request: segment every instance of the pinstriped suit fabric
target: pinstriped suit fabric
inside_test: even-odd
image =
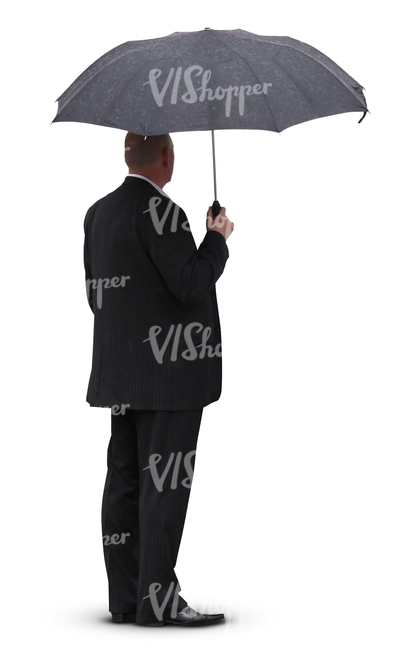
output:
[[[189,474],[183,461],[178,466],[178,474],[174,479],[174,469],[178,452],[182,452],[182,459],[196,448],[202,413],[200,409],[189,411],[127,411],[124,415],[112,416],[112,434],[108,449],[108,471],[104,490],[102,512],[102,526],[103,538],[118,535],[116,544],[105,544],[103,548],[109,584],[109,608],[110,612],[135,613],[137,622],[145,623],[157,620],[149,597],[150,585],[156,583],[162,586],[157,595],[158,603],[162,605],[172,583],[176,586],[178,581],[174,570],[180,545],[190,492]],[[158,490],[148,467],[151,454],[161,454],[160,462],[156,465],[161,478],[166,471],[165,477]],[[175,588],[171,586],[170,597],[166,609],[169,614]],[[178,612],[186,606],[186,601],[179,597]],[[171,453],[175,453],[175,462],[168,463]],[[121,533],[125,533],[124,543],[120,543]]]
[[[84,224],[85,236],[84,257],[89,303],[94,315],[93,361],[86,401],[92,406],[108,406],[129,404],[131,409],[160,410],[194,410],[218,400],[221,392],[221,356],[214,350],[220,351],[221,335],[215,284],[223,272],[229,253],[224,237],[218,232],[208,231],[198,250],[184,212],[143,179],[128,176],[120,187],[96,203],[88,210]],[[157,345],[160,350],[168,340],[162,360],[156,358],[149,338],[150,329],[158,327]],[[185,326],[191,326],[192,350],[184,339]],[[124,276],[124,286],[104,286],[103,281],[115,278],[115,285]],[[203,343],[208,327],[211,335],[205,343],[211,346],[211,357]],[[149,206],[157,204],[157,216],[154,220]],[[101,280],[101,305],[97,282]],[[192,351],[198,354],[192,359]]]

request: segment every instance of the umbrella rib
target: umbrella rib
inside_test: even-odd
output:
[[[219,42],[243,60],[246,64],[252,73],[257,82],[261,83],[258,77],[246,59],[218,37],[213,30],[209,30]],[[280,133],[278,128],[276,122],[273,112],[267,99],[265,93],[263,93],[262,96],[267,105],[277,132]]]
[[[280,47],[290,48],[299,52],[303,55],[311,59],[323,67],[334,77],[342,84],[351,92],[351,87],[347,83],[347,82],[340,78],[336,75],[334,70],[331,70],[331,68],[323,59],[322,61],[316,58],[309,53],[304,51],[300,48],[293,45],[286,45],[284,44]],[[328,57],[322,53],[317,50],[316,51],[319,55],[331,63],[343,76],[346,75],[355,83],[361,88],[364,88],[356,80],[351,77],[337,64]],[[307,46],[311,48],[313,46]]]
[[[274,37],[262,36],[262,42],[274,45],[278,45],[283,48],[292,49],[311,59],[323,67],[350,91],[347,80],[342,79],[337,76],[337,73],[353,82],[362,89],[366,89],[353,78],[342,68],[334,61],[326,55],[309,44],[296,40],[290,37]],[[275,42],[281,39],[279,38],[284,38],[291,42],[289,43]],[[303,45],[305,49],[299,48],[299,44]],[[268,40],[271,38],[275,38],[277,40]],[[243,35],[241,38],[245,38]]]
[[[279,46],[288,49],[292,49],[309,58],[319,65],[326,69],[329,73],[351,93],[357,95],[363,105],[363,109],[365,112],[369,111],[364,100],[363,104],[363,99],[357,88],[364,89],[362,85],[346,73],[342,68],[326,55],[305,43],[304,45],[308,48],[315,50],[319,56],[318,58],[315,57],[310,53],[292,44],[279,43]],[[245,58],[217,36],[213,29],[211,32],[219,42],[242,59],[247,65],[259,83],[259,80],[250,65]],[[343,79],[344,76],[348,77],[353,82],[358,85],[356,87],[351,87],[346,80]],[[266,102],[275,124],[276,126],[276,123],[268,101],[264,93],[263,97]],[[263,38],[267,39],[264,42],[276,45],[273,41],[267,40],[268,36]],[[325,62],[329,61],[334,68],[334,70]],[[341,78],[336,73],[338,70],[341,74]],[[280,132],[276,127],[276,131]],[[320,60],[321,58],[326,60]]]
[[[123,46],[117,46],[99,58],[94,62],[82,73],[77,78],[68,88],[56,101],[60,102],[59,111],[63,109],[78,93],[82,89],[87,85],[104,69],[113,64],[114,62],[130,53],[134,48],[125,52],[120,53],[118,56],[114,56],[114,52]]]

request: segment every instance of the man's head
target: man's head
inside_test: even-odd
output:
[[[147,177],[161,187],[171,180],[174,164],[174,158],[173,143],[169,134],[145,137],[128,131],[125,140],[125,161],[129,169],[129,173],[136,173]]]

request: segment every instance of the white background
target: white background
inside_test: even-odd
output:
[[[386,4],[353,0],[343,5],[319,0],[227,5],[222,1],[140,3],[120,0],[113,4],[75,0],[71,3],[23,2],[3,11],[2,190],[2,406],[2,634],[9,634],[8,647],[25,648],[36,639],[45,648],[139,648],[150,643],[156,648],[266,647],[287,650],[414,649],[416,640],[415,419],[415,361],[414,74],[413,29],[405,2]],[[228,242],[231,256],[217,286],[223,337],[223,390],[221,399],[204,410],[191,498],[177,568],[183,595],[192,606],[204,612],[225,611],[228,623],[196,631],[111,624],[99,521],[111,419],[108,410],[89,408],[85,398],[91,363],[93,318],[85,297],[82,250],[84,214],[90,205],[121,183],[127,171],[123,160],[124,132],[83,124],[50,124],[56,113],[55,100],[86,67],[110,49],[126,41],[160,37],[175,32],[208,28],[243,29],[259,34],[289,36],[309,43],[333,59],[364,86],[370,113],[359,126],[360,113],[332,117],[296,126],[283,132],[217,132],[218,195],[236,227]],[[205,233],[205,212],[212,199],[210,133],[174,134],[176,169],[166,191],[187,213],[198,246]]]

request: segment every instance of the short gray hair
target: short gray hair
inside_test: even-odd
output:
[[[173,145],[170,135],[166,134],[146,137],[132,132],[128,132],[125,139],[125,161],[129,169],[139,169],[144,168],[156,162],[161,155],[164,148],[166,147],[171,149]]]

